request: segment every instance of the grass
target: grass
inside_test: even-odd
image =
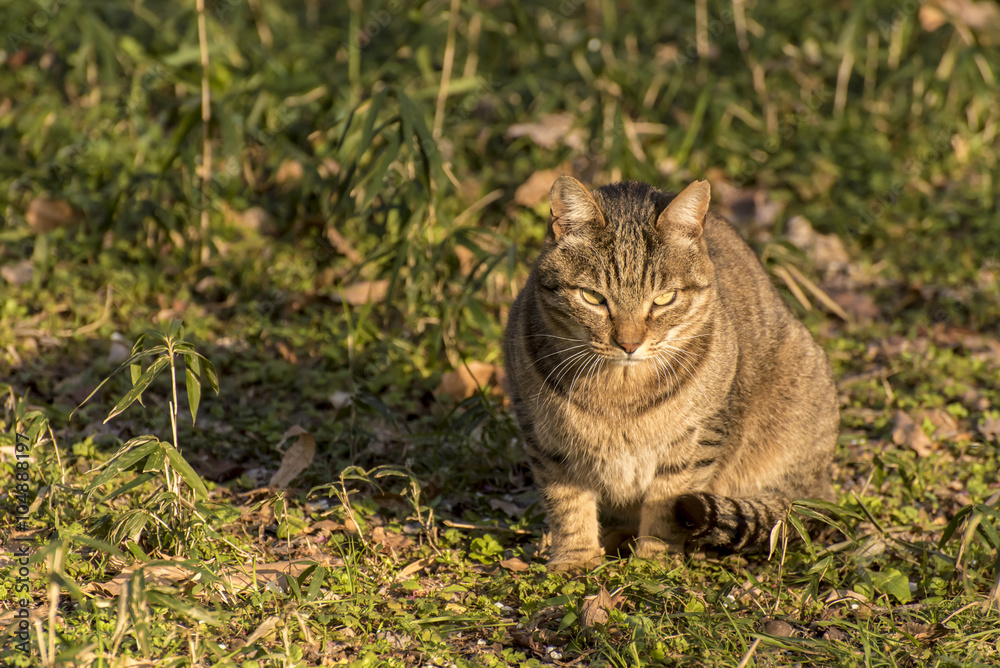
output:
[[[1000,662],[997,622],[1000,315],[997,19],[947,15],[916,3],[857,2],[834,11],[787,2],[686,4],[589,0],[555,3],[407,1],[328,3],[206,2],[207,68],[203,68],[195,2],[22,3],[0,0],[0,365],[2,462],[11,512],[3,517],[11,551],[0,563],[6,642],[0,656],[9,665],[356,666],[718,665],[969,666]],[[697,177],[711,179],[715,201],[759,252],[789,302],[829,353],[839,379],[843,425],[833,475],[840,494],[836,508],[797,504],[770,560],[675,555],[663,563],[615,559],[576,579],[544,571],[542,513],[491,366],[500,363],[501,324],[542,238],[548,203],[521,184],[552,181],[544,170],[572,171],[590,183],[635,177],[675,191]],[[190,345],[125,410],[105,420],[132,389],[132,373],[113,374],[147,329]],[[442,391],[464,365],[487,370],[477,391]],[[796,527],[819,514],[833,524],[803,542]],[[195,350],[218,369],[217,397],[205,366],[182,361]],[[294,476],[286,489],[266,488],[283,460]],[[202,74],[211,86],[211,121],[203,124]],[[30,611],[26,641],[17,636],[21,597]],[[811,222],[804,240],[787,226],[796,215]],[[32,555],[22,576],[20,548]]]

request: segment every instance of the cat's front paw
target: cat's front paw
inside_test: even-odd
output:
[[[594,569],[602,563],[603,552],[599,550],[568,550],[555,552],[546,565],[550,571],[555,571],[575,573],[581,573]]]

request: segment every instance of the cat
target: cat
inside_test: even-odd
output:
[[[711,189],[707,181],[692,182],[675,197],[635,180],[589,190],[571,176],[560,176],[550,191],[551,218],[538,260],[511,309],[504,339],[507,388],[534,476],[545,505],[551,541],[549,567],[559,569],[591,568],[602,559],[601,519],[635,535],[633,555],[654,559],[669,551],[747,552],[767,547],[772,528],[784,517],[791,500],[804,497],[834,500],[830,467],[840,419],[831,368],[823,351],[787,307],[755,254],[726,220],[708,211]]]

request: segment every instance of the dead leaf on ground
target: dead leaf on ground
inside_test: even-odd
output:
[[[821,234],[816,232],[808,219],[800,215],[789,218],[787,225],[787,233],[790,243],[803,251],[819,272],[828,276],[847,268],[850,259],[841,239],[836,234]]]
[[[377,303],[384,301],[388,293],[389,279],[380,279],[373,281],[363,281],[342,288],[334,292],[331,297],[335,303],[346,303],[353,306],[358,306],[373,302]]]
[[[951,631],[941,623],[931,623],[927,624],[913,623],[904,623],[899,627],[902,631],[917,640],[925,643],[932,642],[949,634]]]
[[[74,656],[69,665],[83,666],[104,665],[113,665],[122,668],[154,668],[161,664],[157,661],[153,662],[122,655],[115,656],[111,662],[107,654],[99,655],[92,651],[86,651]]]
[[[614,595],[610,594],[603,585],[599,593],[586,597],[581,608],[581,624],[585,627],[592,627],[598,624],[606,624],[610,617],[610,611],[618,607],[626,599],[619,588]]]
[[[957,23],[981,31],[1000,30],[1000,10],[995,3],[982,1],[978,2],[971,0],[934,0],[921,6],[918,13],[918,18],[922,28],[928,32],[933,32],[948,22]]]
[[[144,567],[134,565],[123,570],[107,582],[95,582],[89,583],[82,588],[84,592],[102,594],[110,598],[119,596],[123,586],[130,582],[136,569],[141,567],[147,585],[172,586],[198,576],[189,569],[177,566],[167,565],[159,565]]]
[[[394,555],[401,550],[413,545],[414,541],[406,535],[400,533],[388,532],[382,527],[375,527],[372,532],[371,541],[376,544],[381,545],[389,549]]]
[[[286,158],[280,164],[275,175],[275,182],[281,186],[295,186],[302,180],[304,173],[304,169],[302,163],[294,159]]]
[[[510,571],[521,572],[529,570],[530,566],[520,558],[514,557],[515,558],[506,559],[499,562],[500,566]]]
[[[29,259],[25,259],[15,263],[0,266],[0,277],[7,283],[14,285],[24,285],[30,282],[33,276],[33,261]]]
[[[498,367],[494,365],[476,361],[470,361],[457,369],[442,375],[442,379],[434,394],[443,394],[450,395],[453,399],[462,400],[467,399],[477,392],[480,387],[486,387],[494,377]]]
[[[505,136],[509,139],[515,139],[523,137],[527,137],[540,147],[547,149],[555,148],[563,137],[568,134],[572,127],[573,116],[565,111],[560,113],[544,114],[538,122],[520,123],[512,125],[507,129]]]
[[[298,437],[285,454],[278,471],[272,477],[269,486],[279,488],[287,488],[293,480],[313,462],[315,455],[315,438],[308,432],[296,424],[286,431],[278,447],[291,437]]]
[[[525,207],[534,207],[547,199],[553,184],[563,171],[553,169],[537,170],[521,185],[515,190],[514,201],[518,204]]]
[[[82,219],[81,213],[65,200],[52,199],[45,197],[38,197],[31,201],[25,214],[25,218],[28,224],[34,232],[39,233],[50,232],[60,228],[73,226]]]
[[[297,577],[307,569],[318,563],[313,561],[280,561],[263,564],[257,564],[254,568],[247,566],[247,572],[235,571],[225,573],[221,576],[233,589],[237,594],[259,583],[263,584],[265,588],[277,589],[283,592],[288,588],[287,577]]]
[[[1000,418],[986,417],[983,422],[979,424],[978,429],[981,435],[988,439],[1000,440]]]
[[[901,410],[897,410],[894,419],[894,425],[892,435],[893,442],[897,445],[905,446],[913,450],[921,457],[927,457],[933,450],[933,443],[923,430],[908,414]]]
[[[501,510],[509,516],[513,518],[519,518],[524,515],[525,509],[511,501],[495,498],[489,501],[489,506],[495,510]]]
[[[409,564],[400,570],[396,577],[396,581],[399,582],[404,580],[433,564],[436,558],[432,555],[421,558]]]
[[[955,417],[943,409],[936,408],[923,411],[917,414],[915,422],[922,424],[925,419],[930,421],[935,428],[935,432],[934,437],[937,439],[954,437],[958,432],[958,422]]]

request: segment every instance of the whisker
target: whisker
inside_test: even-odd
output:
[[[710,403],[700,382],[692,369],[686,364],[682,358],[678,357],[674,357],[672,353],[667,349],[666,353],[671,356],[672,360],[677,362],[686,369],[690,377],[695,383],[706,402],[708,405]],[[668,349],[677,350],[669,346],[667,346]]]
[[[538,392],[534,395],[533,399],[537,399],[545,389],[547,381],[561,368],[565,366],[569,367],[573,361],[586,354],[588,350],[584,350],[574,353],[554,366],[540,384]],[[558,384],[558,380],[557,378],[556,384]]]

